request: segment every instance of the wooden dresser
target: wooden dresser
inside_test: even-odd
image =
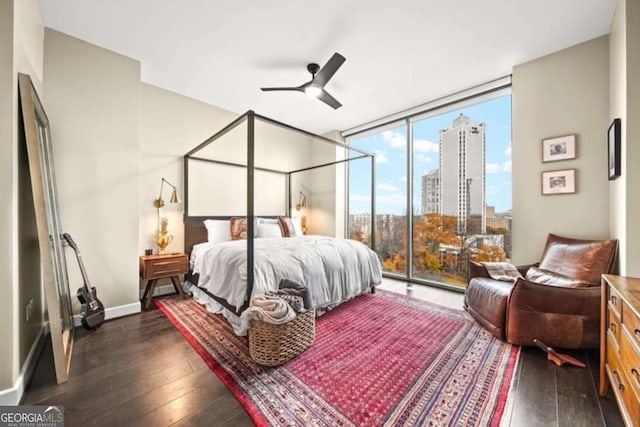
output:
[[[610,382],[626,426],[640,426],[640,278],[630,278],[612,275],[602,275],[602,282],[600,370],[600,383],[599,392],[601,396],[605,396]]]

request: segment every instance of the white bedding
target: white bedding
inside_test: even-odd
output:
[[[381,283],[381,266],[377,255],[365,245],[357,241],[317,236],[304,236],[287,238],[264,238],[254,239],[254,284],[252,296],[262,294],[269,290],[277,290],[280,280],[286,278],[306,285],[310,290],[315,308],[328,308],[361,294],[369,292],[372,285]],[[198,286],[204,288],[210,293],[223,298],[238,309],[244,304],[246,292],[246,240],[237,240],[228,242],[200,244],[192,253],[193,272],[199,274]]]

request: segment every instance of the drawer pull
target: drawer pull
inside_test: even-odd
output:
[[[180,274],[181,270],[179,269],[172,269],[170,270],[162,270],[156,271],[152,274],[155,275],[170,273],[176,273]]]
[[[640,373],[636,368],[632,368],[631,371],[631,373],[635,380],[638,385],[640,386]]]
[[[614,370],[613,373],[614,378],[616,383],[616,388],[617,386],[618,390],[624,390],[624,385],[620,378],[620,376],[618,372]]]
[[[636,337],[640,338],[640,329],[636,328],[635,330],[634,328],[634,333],[636,336]]]
[[[615,335],[616,331],[616,324],[612,322],[611,324],[610,322],[610,329]]]
[[[615,306],[617,299],[618,298],[614,295],[611,295],[611,300],[612,304],[614,304]]]
[[[162,266],[166,265],[175,264],[181,263],[181,261],[159,261],[157,262],[153,262],[152,265],[155,266]]]

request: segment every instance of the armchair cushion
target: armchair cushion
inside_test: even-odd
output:
[[[600,275],[610,270],[617,245],[617,240],[582,240],[563,237],[553,234],[549,234],[539,267],[542,269],[580,280],[589,282],[591,286],[600,286]]]
[[[508,342],[518,345],[533,345],[533,339],[537,338],[549,346],[553,347],[574,349],[581,348],[597,348],[599,344],[600,300],[601,287],[565,288],[530,282],[525,279],[519,279],[514,285],[506,309],[506,338]]]
[[[591,285],[589,281],[577,279],[540,268],[532,267],[528,269],[525,277],[528,281],[551,286],[570,288],[577,288],[588,287]]]

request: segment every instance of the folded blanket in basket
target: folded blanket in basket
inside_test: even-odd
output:
[[[290,305],[286,301],[279,297],[275,296],[266,296],[257,296],[252,299],[251,304],[241,315],[244,321],[248,322],[251,320],[261,320],[268,323],[277,324],[281,324],[286,323],[292,320],[296,317],[296,313]]]
[[[288,279],[282,279],[279,284],[279,290],[276,292],[279,294],[284,294],[296,296],[301,297],[303,301],[304,308],[309,309],[313,307],[313,303],[311,295],[306,285],[301,284]]]

